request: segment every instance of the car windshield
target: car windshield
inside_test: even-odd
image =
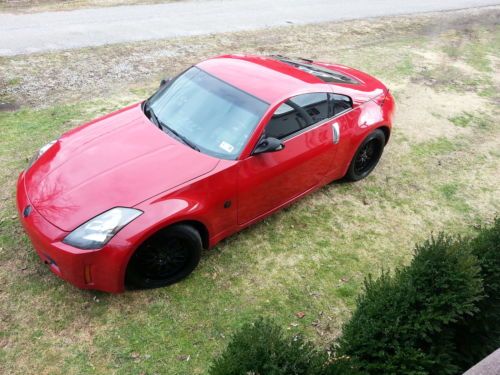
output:
[[[149,100],[148,107],[152,109],[158,120],[168,130],[182,138],[197,149],[212,156],[227,159],[236,159],[243,149],[256,126],[267,108],[268,104],[216,78],[196,67],[192,67],[178,77],[166,88],[162,89]]]

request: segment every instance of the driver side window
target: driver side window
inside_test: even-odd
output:
[[[278,107],[266,127],[265,133],[267,137],[273,137],[279,139],[283,139],[305,128],[329,117],[331,112],[327,93],[309,93],[290,98]]]
[[[298,131],[304,127],[306,123],[302,116],[298,111],[287,104],[283,103],[275,112],[272,117],[266,128],[266,136],[273,137],[278,139],[282,139]]]

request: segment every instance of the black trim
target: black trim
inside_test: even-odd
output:
[[[320,66],[315,64],[312,60],[308,59],[300,58],[301,62],[281,55],[272,55],[268,57],[270,57],[276,60],[300,70],[320,79],[324,82],[330,82],[357,85],[361,84],[360,81],[352,77],[337,71]],[[314,74],[314,72],[318,72],[318,74]],[[325,75],[329,75],[328,79]]]

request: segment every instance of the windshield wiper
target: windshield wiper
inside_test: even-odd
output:
[[[162,129],[162,125],[158,119],[155,113],[151,107],[148,100],[147,99],[144,103],[144,112],[149,119],[159,128]]]
[[[200,151],[199,147],[187,138],[165,124],[166,123],[159,122],[160,126],[168,132],[172,134],[177,138],[190,147],[195,150],[199,152],[201,152]]]
[[[180,134],[176,131],[160,121],[151,107],[147,99],[144,103],[144,112],[148,117],[156,126],[162,130],[165,130],[173,135],[187,145],[196,151],[200,152],[200,148],[184,136]]]

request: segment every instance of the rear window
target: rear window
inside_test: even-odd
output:
[[[315,76],[325,82],[343,83],[352,84],[358,84],[361,83],[353,78],[336,71],[312,64],[309,60],[302,60],[304,61],[290,59],[280,56],[271,56],[282,62]]]

